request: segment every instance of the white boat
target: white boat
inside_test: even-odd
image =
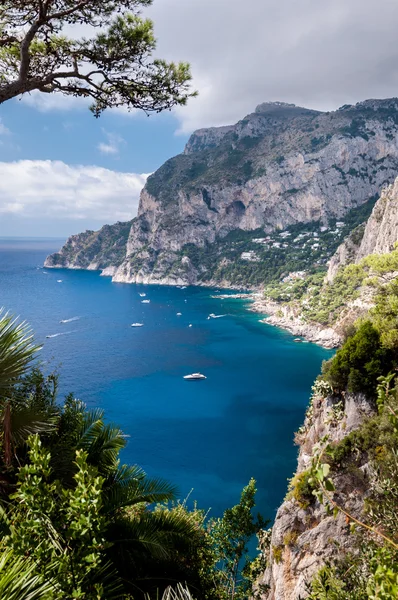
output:
[[[131,327],[142,327],[143,325],[143,323],[133,323],[132,322]]]
[[[182,316],[182,313],[178,312],[177,314],[176,312],[176,316]]]
[[[141,303],[145,303],[146,304],[150,303],[150,300],[146,299],[148,300],[142,300]]]
[[[192,326],[192,324],[189,324],[189,328],[193,327]]]
[[[194,374],[190,374],[183,377],[186,380],[201,380],[206,379],[208,378],[204,375],[200,373],[192,373]]]
[[[60,280],[57,280],[58,283],[60,283],[64,280],[58,279]]]
[[[301,338],[296,338],[292,341],[299,343],[303,341],[302,340]]]
[[[146,295],[146,293],[140,293],[139,296],[141,297],[145,297]]]

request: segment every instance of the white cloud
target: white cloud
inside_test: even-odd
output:
[[[60,161],[22,160],[10,163],[0,162],[0,215],[4,216],[11,215],[34,219],[37,218],[54,221],[61,220],[94,220],[98,222],[109,223],[129,220],[134,217],[137,211],[140,192],[146,181],[147,174],[139,174],[118,172],[95,166],[68,165]]]
[[[186,133],[200,127],[233,123],[254,109],[257,104],[269,100],[282,100],[310,107],[327,110],[368,98],[398,96],[398,46],[396,42],[396,24],[398,20],[398,3],[390,0],[334,0],[330,2],[315,0],[248,0],[244,3],[239,0],[156,0],[148,13],[154,21],[156,35],[159,40],[157,54],[170,60],[186,60],[191,63],[195,88],[199,90],[199,97],[190,101],[187,107],[178,108],[175,112],[181,123],[181,130]]]
[[[155,55],[172,60],[184,60],[191,62],[194,79],[193,86],[200,91],[199,98],[190,100],[188,106],[174,110],[182,132],[187,133],[196,128],[235,122],[254,109],[257,104],[267,100],[280,100],[326,110],[371,97],[386,97],[398,95],[398,46],[396,42],[396,24],[398,20],[398,3],[391,0],[337,0],[322,2],[316,0],[248,0],[244,3],[240,0],[155,0],[153,6],[144,11],[154,21],[158,47]],[[40,110],[73,110],[87,107],[87,101],[55,95],[33,93],[23,99]],[[87,26],[84,30],[76,29],[77,35],[91,33]],[[117,112],[128,114],[123,108]]]
[[[116,133],[106,131],[106,130],[102,129],[104,134],[107,139],[107,142],[103,142],[99,143],[97,147],[101,153],[109,155],[118,155],[120,151],[121,146],[126,143],[123,137]]]
[[[83,109],[88,110],[88,106],[92,103],[89,99],[63,95],[62,93],[42,93],[36,90],[21,96],[21,101],[25,104],[34,108],[43,113],[57,111],[61,111],[66,112]]]

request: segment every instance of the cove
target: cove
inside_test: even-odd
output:
[[[286,480],[295,470],[297,451],[293,444],[293,434],[303,421],[312,383],[324,361],[333,353],[313,344],[297,344],[290,333],[258,322],[263,316],[247,312],[243,300],[211,298],[215,291],[204,288],[185,288],[116,284],[94,272],[42,269],[44,257],[60,248],[61,240],[4,240],[0,242],[0,304],[29,322],[35,331],[37,341],[43,344],[41,359],[46,370],[58,369],[60,376],[60,397],[71,391],[89,406],[104,408],[107,420],[119,424],[129,438],[123,454],[123,461],[140,464],[150,475],[169,479],[178,486],[181,498],[188,496],[216,516],[238,501],[241,489],[252,476],[258,483],[257,508],[271,520],[286,491]],[[199,370],[207,376],[206,381],[185,381],[182,376]],[[227,315],[217,319],[207,319],[210,313]],[[143,327],[131,328],[133,322],[143,322]]]

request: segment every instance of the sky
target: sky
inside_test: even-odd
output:
[[[86,101],[48,94],[33,94],[0,104],[0,236],[64,237],[88,229],[97,229],[104,224],[132,219],[137,211],[140,192],[148,175],[169,158],[181,152],[191,132],[198,128],[234,123],[252,111],[261,102],[279,100],[321,110],[330,110],[366,99],[398,96],[398,43],[395,36],[398,19],[398,2],[394,0],[262,0],[156,0],[143,13],[153,20],[158,44],[155,55],[170,60],[190,61],[194,87],[199,93],[187,106],[149,117],[137,112],[107,111],[97,120],[89,113]]]

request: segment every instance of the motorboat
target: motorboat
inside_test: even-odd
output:
[[[182,316],[182,314],[183,313],[180,312],[176,313],[176,316]]]
[[[143,323],[133,323],[132,322],[131,327],[142,327],[143,325]]]
[[[190,374],[183,377],[186,380],[201,380],[206,379],[208,378],[204,375],[200,373],[192,373],[194,374]]]
[[[303,340],[300,338],[296,338],[292,341],[299,343],[301,343]]]
[[[146,304],[150,303],[150,300],[146,299],[147,300],[142,300],[141,303],[145,303]]]
[[[139,296],[141,297],[145,297],[146,295],[146,293],[140,293]]]

